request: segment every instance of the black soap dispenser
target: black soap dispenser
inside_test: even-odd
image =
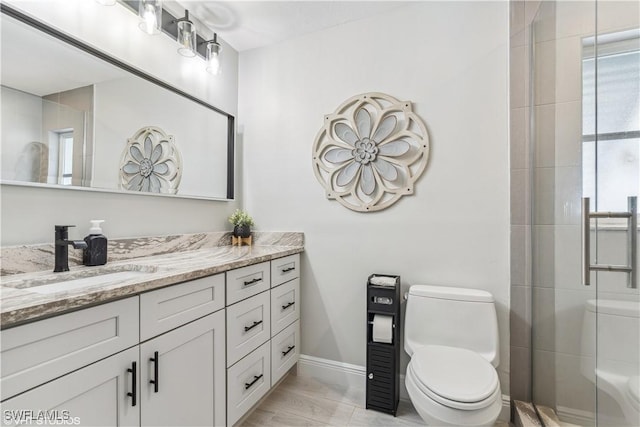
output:
[[[104,222],[104,220],[91,220],[91,227],[88,235],[84,239],[87,245],[83,253],[83,264],[86,266],[97,266],[106,264],[107,260],[107,238],[102,234],[102,230],[100,224]]]

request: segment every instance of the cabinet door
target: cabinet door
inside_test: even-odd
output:
[[[298,361],[300,353],[300,330],[299,321],[296,321],[287,327],[271,340],[271,386],[273,387]]]
[[[2,362],[0,385],[0,393],[2,401],[99,360],[107,357],[139,343],[139,332],[138,296],[85,309],[0,331],[0,358]]]
[[[271,286],[274,287],[291,280],[300,276],[300,253],[277,259],[271,261]]]
[[[270,343],[266,342],[227,370],[227,397],[228,425],[232,426],[268,392],[271,386],[270,373]]]
[[[133,387],[139,385],[138,378],[133,378],[133,373],[129,372],[133,362],[138,362],[138,348],[134,347],[90,365],[10,399],[2,402],[3,425],[71,425],[94,426],[138,426],[140,419],[140,401],[133,406],[133,397],[127,394],[133,392]]]
[[[228,271],[226,274],[226,304],[230,305],[269,289],[271,285],[270,276],[270,262],[263,262],[263,263],[251,265],[244,267]]]
[[[274,336],[280,332],[299,318],[300,302],[299,279],[295,279],[271,289],[271,335]]]
[[[141,375],[141,426],[199,426],[224,425],[226,416],[225,409],[225,320],[224,311],[219,311],[157,337],[140,345]]]
[[[140,342],[149,339],[223,308],[225,304],[225,274],[218,274],[144,293],[140,295]]]
[[[235,304],[226,308],[228,326],[226,339],[227,343],[227,366],[229,367],[264,343],[270,339],[270,292],[267,291]]]

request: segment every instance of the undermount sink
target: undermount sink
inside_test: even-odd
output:
[[[20,289],[28,289],[29,291],[41,294],[49,294],[72,291],[83,288],[121,282],[134,278],[157,272],[158,268],[154,266],[126,265],[119,265],[117,266],[107,266],[52,274],[43,277],[19,281],[15,283],[5,283],[9,286]]]

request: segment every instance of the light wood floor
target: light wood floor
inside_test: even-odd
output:
[[[313,378],[290,374],[272,392],[240,425],[248,427],[259,426],[372,426],[388,427],[411,426],[425,425],[423,421],[409,402],[400,401],[397,417],[374,411],[364,409],[365,405],[365,390],[360,388],[347,388],[322,382]],[[508,423],[499,421],[494,425],[498,427],[508,427]]]

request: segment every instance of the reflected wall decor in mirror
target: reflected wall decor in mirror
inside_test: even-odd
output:
[[[1,51],[2,183],[72,189],[89,188],[98,190],[210,199],[234,199],[234,117],[205,102],[62,33],[4,4],[0,4],[1,14],[2,47]],[[123,186],[121,182],[121,162],[131,137],[142,128],[159,128],[173,137],[172,142],[181,155],[181,176],[178,187],[152,192],[150,186]],[[151,151],[162,141],[154,141]]]

